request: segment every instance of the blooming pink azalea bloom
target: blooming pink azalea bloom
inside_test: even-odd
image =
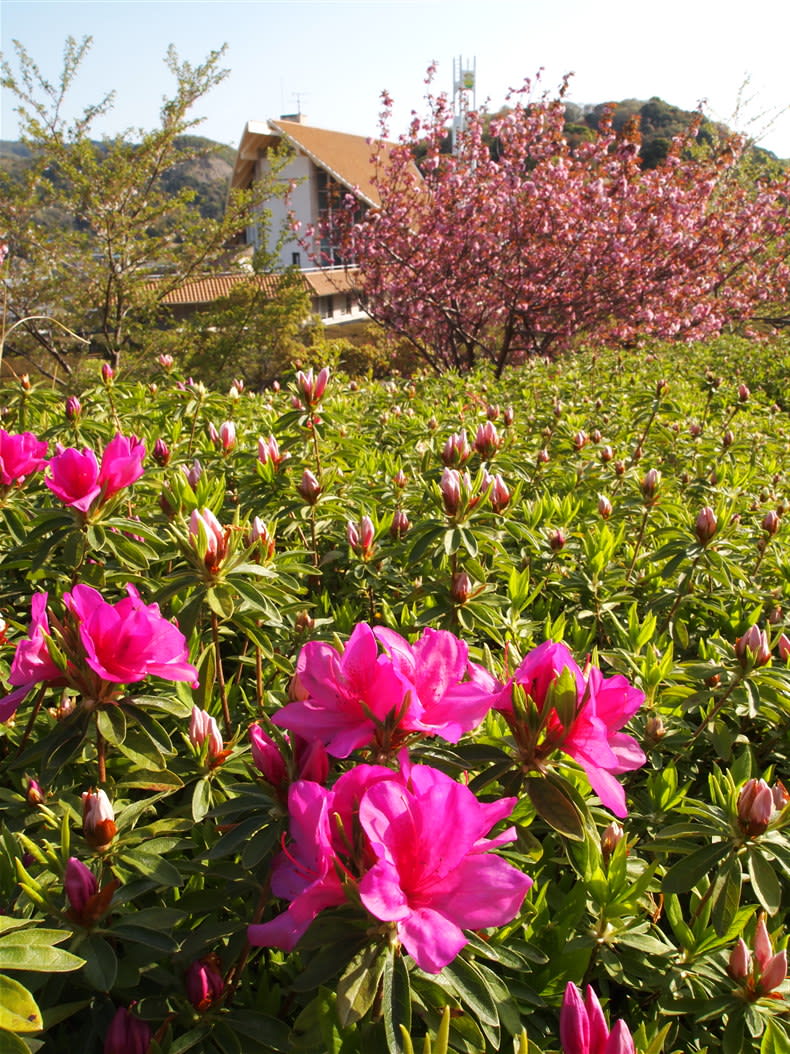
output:
[[[113,683],[132,683],[152,675],[175,681],[197,682],[197,671],[188,661],[188,651],[185,639],[178,627],[163,617],[157,604],[144,605],[134,585],[127,585],[127,597],[113,605],[105,601],[96,589],[80,584],[64,595],[64,604],[78,620],[80,638],[88,665],[102,678]]]
[[[465,680],[471,675],[473,664],[468,661],[468,645],[448,631],[427,628],[413,646],[391,629],[376,627],[373,632],[396,668],[412,687],[422,711],[410,710],[401,723],[403,730],[439,734],[450,743],[457,743],[463,734],[477,728],[496,700],[492,688],[473,680]]]
[[[410,684],[399,672],[387,656],[380,655],[376,638],[369,625],[360,622],[355,628],[342,654],[324,642],[308,642],[300,652],[296,673],[304,697],[285,706],[272,718],[275,724],[298,734],[308,740],[317,739],[323,742],[329,755],[344,758],[356,749],[374,742],[378,728],[391,712],[405,710],[402,719],[418,720],[421,706],[413,697]]]
[[[0,486],[11,486],[24,481],[27,476],[42,469],[46,463],[47,442],[39,439],[32,433],[11,434],[0,428]]]
[[[510,797],[488,804],[480,803],[471,791],[440,772],[425,766],[411,766],[406,783],[384,780],[367,789],[360,803],[359,821],[377,860],[359,882],[359,896],[366,909],[379,920],[395,922],[400,941],[422,969],[435,974],[452,961],[467,941],[462,929],[478,929],[502,925],[515,917],[533,880],[488,850],[514,838],[513,828],[492,840],[484,837],[492,825],[508,815],[518,800]]]
[[[135,436],[127,437],[117,433],[109,442],[103,452],[99,477],[99,483],[103,490],[105,500],[137,481],[144,473],[143,462],[146,451],[144,443]]]
[[[513,839],[512,828],[490,840],[484,835],[513,809],[515,797],[487,804],[478,802],[471,790],[429,766],[411,766],[404,753],[401,773],[376,765],[360,765],[342,775],[331,790],[303,780],[292,785],[289,792],[290,844],[273,866],[272,891],[291,902],[287,910],[269,922],[248,927],[249,943],[292,950],[321,909],[345,903],[347,896],[340,874],[357,887],[362,903],[374,918],[395,924],[399,938],[421,968],[438,973],[467,942],[462,929],[501,925],[515,917],[532,880],[488,851]]]
[[[291,951],[322,909],[344,903],[346,895],[334,864],[336,853],[333,845],[331,808],[333,792],[312,781],[298,781],[290,786],[288,798],[291,843],[288,850],[278,856],[272,871],[271,888],[274,895],[290,902],[288,909],[269,922],[248,926],[247,935],[251,946],[271,946]]]
[[[99,465],[95,453],[90,449],[65,448],[47,462],[50,475],[45,479],[46,485],[64,504],[85,513],[102,490],[99,481]]]
[[[619,731],[644,702],[644,695],[619,674],[605,679],[600,670],[590,665],[584,675],[564,644],[547,641],[527,655],[498,699],[496,707],[506,714],[512,726],[519,724],[512,705],[512,684],[519,683],[540,711],[545,706],[550,686],[565,668],[569,670],[577,686],[577,708],[573,721],[566,729],[555,712],[549,715],[545,728],[546,739],[539,745],[542,757],[558,748],[575,759],[584,769],[592,788],[605,806],[621,818],[627,815],[624,790],[615,776],[638,768],[646,762],[646,756],[634,738]]]
[[[27,638],[18,642],[8,679],[16,689],[0,700],[0,722],[5,722],[11,718],[20,704],[36,683],[65,684],[64,672],[56,665],[50,654],[47,641],[50,631],[46,609],[48,594],[44,592],[33,595],[31,603],[31,620]]]

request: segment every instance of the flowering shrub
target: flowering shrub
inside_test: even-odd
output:
[[[785,917],[790,866],[787,717],[790,688],[786,523],[788,422],[784,399],[785,348],[726,342],[626,361],[601,351],[559,364],[533,359],[500,382],[489,375],[351,384],[331,370],[304,371],[275,391],[214,394],[164,363],[155,390],[102,375],[65,414],[62,397],[31,382],[4,388],[0,552],[0,1045],[9,1050],[111,1052],[404,1052],[429,1044],[435,1052],[770,1052],[790,1045]]]

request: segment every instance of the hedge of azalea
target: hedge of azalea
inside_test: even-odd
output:
[[[785,919],[789,872],[790,571],[785,515],[790,453],[789,346],[724,338],[714,344],[625,354],[585,352],[557,363],[535,360],[507,375],[354,381],[328,368],[301,372],[264,393],[208,391],[163,356],[151,384],[128,383],[105,367],[90,387],[68,399],[26,378],[3,389],[0,440],[1,765],[0,811],[0,1050],[124,1054],[297,1051],[308,1054],[433,1051],[592,1054],[790,1051]]]

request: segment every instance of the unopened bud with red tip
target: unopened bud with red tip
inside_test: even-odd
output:
[[[769,536],[773,536],[778,532],[780,525],[780,518],[776,510],[769,510],[764,516],[761,524],[762,528]]]
[[[103,362],[101,368],[101,377],[105,385],[111,385],[114,379],[115,374],[113,368],[108,362]]]
[[[514,408],[511,406],[507,406],[503,411],[502,417],[505,427],[509,427],[513,425],[514,419]]]
[[[489,495],[489,498],[493,511],[498,514],[502,512],[508,505],[511,499],[511,495],[510,491],[501,475],[497,474],[494,478]]]
[[[665,379],[660,379],[656,384],[656,396],[660,397],[668,391],[669,387],[669,382]]]
[[[347,540],[352,550],[361,556],[363,560],[369,559],[372,554],[375,534],[375,528],[370,516],[364,516],[357,522],[347,521],[346,534]]]
[[[286,452],[281,452],[276,438],[271,433],[268,438],[258,438],[258,460],[263,466],[270,465],[276,470],[279,468],[283,461],[291,456]]]
[[[616,821],[612,821],[603,832],[601,836],[601,849],[604,860],[608,860],[612,855],[620,842],[624,836],[624,828]]]
[[[491,421],[495,421],[499,418],[500,414],[500,407],[496,404],[489,404],[486,408],[486,416],[487,420]]]
[[[737,815],[740,828],[749,837],[758,836],[766,831],[775,812],[774,798],[770,787],[763,779],[749,779],[741,789],[737,802]]]
[[[548,538],[550,548],[555,552],[561,550],[566,545],[567,537],[563,529],[559,528],[550,532]]]
[[[456,572],[452,577],[450,591],[451,596],[454,602],[459,605],[465,604],[471,597],[473,593],[473,583],[471,577],[465,572]]]
[[[399,469],[397,473],[391,478],[395,486],[401,489],[405,487],[407,483],[407,477],[403,470]]]
[[[317,503],[322,488],[317,478],[309,469],[305,469],[301,480],[297,486],[297,491],[307,504],[314,505]]]
[[[68,421],[75,421],[80,417],[82,408],[80,400],[75,396],[68,396],[65,402],[65,416]]]
[[[30,374],[24,373],[20,375],[20,386],[23,391],[29,391],[31,388],[31,383],[29,375]]]
[[[465,429],[461,429],[458,433],[451,434],[446,440],[441,453],[441,458],[445,465],[449,467],[456,467],[465,464],[470,458],[472,453],[472,449],[468,441]]]
[[[152,459],[161,467],[165,467],[169,464],[171,457],[171,453],[169,447],[162,438],[158,438],[156,441],[152,450]]]
[[[600,459],[603,463],[607,463],[613,459],[614,455],[613,449],[610,445],[606,445],[601,448],[599,455]]]
[[[479,426],[477,430],[474,442],[475,449],[483,459],[490,460],[494,457],[501,447],[504,440],[499,435],[493,422],[489,420]]]
[[[207,1010],[223,996],[225,989],[225,982],[219,967],[219,958],[215,955],[211,955],[192,963],[185,973],[184,982],[187,999],[197,1011],[202,1012]]]
[[[256,545],[259,559],[267,562],[273,558],[276,550],[276,543],[274,534],[259,517],[255,517],[252,522],[251,528],[245,540],[245,545],[249,548]]]
[[[220,425],[219,434],[219,443],[224,453],[229,453],[235,448],[237,440],[235,423],[230,420],[226,420]]]
[[[440,483],[440,490],[445,510],[448,516],[454,516],[458,511],[461,501],[461,491],[462,479],[460,474],[457,469],[446,467],[443,472]]]
[[[319,403],[324,394],[330,375],[329,367],[325,367],[314,377],[312,367],[306,371],[298,371],[296,378],[297,389],[308,408],[313,408]]]
[[[157,362],[164,371],[169,372],[174,367],[174,359],[172,355],[162,353],[157,358]]]
[[[738,398],[739,402],[744,403],[748,401],[750,397],[751,393],[749,387],[745,383],[741,383],[738,388]]]
[[[736,640],[735,653],[742,668],[748,671],[768,664],[771,659],[771,654],[767,634],[756,625],[752,625],[743,636]]]
[[[97,791],[83,792],[82,796],[83,810],[83,836],[90,846],[100,852],[107,849],[115,836],[117,830],[114,818],[114,811],[112,805],[103,789]]]
[[[722,437],[722,445],[725,449],[731,446],[734,441],[734,435],[732,431],[728,429],[725,432]]]
[[[188,733],[191,744],[201,754],[205,751],[206,760],[210,763],[224,760],[225,753],[223,740],[215,718],[197,706],[193,706]]]
[[[393,515],[392,523],[390,529],[390,534],[393,538],[398,539],[404,537],[412,525],[406,513],[403,509],[396,509]]]
[[[589,440],[586,434],[583,430],[579,430],[572,436],[572,443],[575,450],[578,451],[582,450]]]
[[[611,516],[613,509],[611,501],[606,495],[599,495],[597,509],[599,514],[603,519],[607,519]]]
[[[151,1042],[151,1030],[147,1023],[140,1019],[127,1008],[122,1007],[117,1010],[106,1034],[104,1043],[103,1054],[148,1054]]]
[[[45,794],[40,784],[36,779],[32,778],[27,780],[25,790],[25,799],[28,805],[35,806],[41,805],[45,800]]]
[[[718,523],[714,510],[711,507],[707,506],[701,509],[696,518],[694,528],[696,536],[701,545],[706,545],[713,538],[717,531]]]
[[[790,660],[790,640],[784,632],[779,637],[777,643],[779,657],[782,661],[787,662]]]
[[[536,456],[536,462],[537,466],[548,463],[550,460],[550,455],[548,450],[544,447],[539,450]]]
[[[652,468],[647,471],[643,479],[641,485],[642,494],[646,503],[650,504],[654,500],[661,481],[661,474],[659,470]]]

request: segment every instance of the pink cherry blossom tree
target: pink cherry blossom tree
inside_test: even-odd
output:
[[[784,299],[790,286],[788,222],[790,175],[754,180],[740,178],[739,163],[747,143],[736,135],[706,153],[694,144],[700,119],[673,143],[664,162],[652,170],[641,167],[639,134],[632,125],[619,134],[605,117],[595,138],[572,147],[564,137],[565,81],[557,97],[531,98],[529,84],[517,95],[514,107],[489,123],[485,113],[471,113],[455,154],[444,153],[450,112],[446,96],[430,97],[428,117],[416,117],[397,146],[383,142],[373,148],[380,207],[360,216],[350,204],[343,231],[343,253],[359,265],[368,312],[391,332],[408,341],[432,368],[465,371],[488,359],[497,372],[531,354],[557,354],[576,341],[634,343],[647,336],[691,340],[718,334],[726,324],[750,317],[759,303]],[[421,164],[422,182],[415,181],[414,158],[417,146],[428,150]],[[386,128],[392,100],[385,96],[382,124]],[[483,134],[490,129],[495,149]]]

